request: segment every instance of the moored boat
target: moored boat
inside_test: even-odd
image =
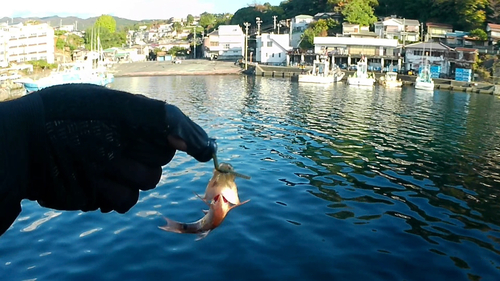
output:
[[[338,82],[342,80],[345,74],[335,63],[330,71],[330,65],[328,57],[324,57],[314,61],[312,70],[308,73],[298,75],[298,82],[301,83],[329,84],[336,82]]]
[[[385,87],[390,88],[402,87],[403,82],[402,82],[400,78],[398,81],[397,77],[397,73],[395,72],[386,72],[386,74],[379,79],[379,83]]]
[[[428,65],[425,65],[421,70],[415,81],[415,89],[433,91],[434,89],[434,82],[432,78],[431,79],[431,74],[430,69]]]
[[[355,73],[347,78],[348,85],[365,86],[373,86],[373,85],[375,81],[374,75],[368,73],[367,68],[367,63],[366,58],[362,57],[358,62],[357,64],[357,68]]]

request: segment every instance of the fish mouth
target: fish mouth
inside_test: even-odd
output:
[[[216,194],[218,195],[214,196],[213,200],[216,202],[219,202],[217,201],[221,200],[225,203],[228,203],[228,200],[221,194]]]

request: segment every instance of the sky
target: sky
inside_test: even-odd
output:
[[[2,4],[0,11],[0,18],[5,17],[41,17],[58,15],[59,16],[76,16],[81,18],[85,18],[107,14],[114,16],[135,20],[152,19],[167,19],[171,17],[184,17],[189,14],[198,15],[204,12],[215,13],[234,13],[239,9],[254,3],[261,4],[268,2],[272,5],[279,5],[282,0],[120,0],[86,0],[82,1],[54,0],[23,0],[21,5],[15,5],[16,1],[9,1],[8,5]]]

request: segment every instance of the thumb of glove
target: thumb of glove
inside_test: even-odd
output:
[[[209,138],[205,131],[200,126],[195,123],[177,107],[170,104],[166,104],[166,116],[167,130],[169,137],[182,140],[186,144],[185,147],[179,148],[200,162],[206,162],[212,159],[212,157],[216,149],[215,140]]]

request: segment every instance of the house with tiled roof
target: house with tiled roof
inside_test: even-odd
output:
[[[488,36],[488,38],[491,43],[495,43],[499,41],[500,41],[500,24],[490,23],[488,23],[486,27],[486,31]]]
[[[426,42],[423,42],[407,45],[405,49],[405,70],[418,70],[422,65],[427,64],[439,70],[439,78],[453,78],[455,75],[455,69],[459,68],[464,69],[471,69],[473,64],[477,61],[478,49],[476,48],[459,47],[453,48],[441,42],[435,42],[430,41]]]
[[[374,32],[381,38],[393,39],[397,39],[403,42],[415,42],[420,41],[420,23],[418,20],[392,17],[387,17],[380,21],[379,21],[374,24]]]
[[[455,58],[455,53],[454,49],[440,42],[435,42],[429,41],[427,42],[420,42],[408,45],[405,48],[405,69],[417,71],[420,67],[426,64],[433,66],[438,66],[440,70],[440,76],[445,76],[449,75],[450,69],[450,65],[449,58]]]
[[[458,31],[454,31],[445,35],[445,40],[441,41],[448,46],[453,48],[462,47],[470,49],[476,49],[480,53],[490,53],[492,50],[488,43],[488,40],[483,40],[480,38],[470,35],[470,32]]]
[[[426,25],[427,30],[426,37],[427,37],[425,41],[430,41],[439,42],[445,39],[447,33],[449,33],[453,32],[453,27],[452,25],[439,23],[427,22]]]

